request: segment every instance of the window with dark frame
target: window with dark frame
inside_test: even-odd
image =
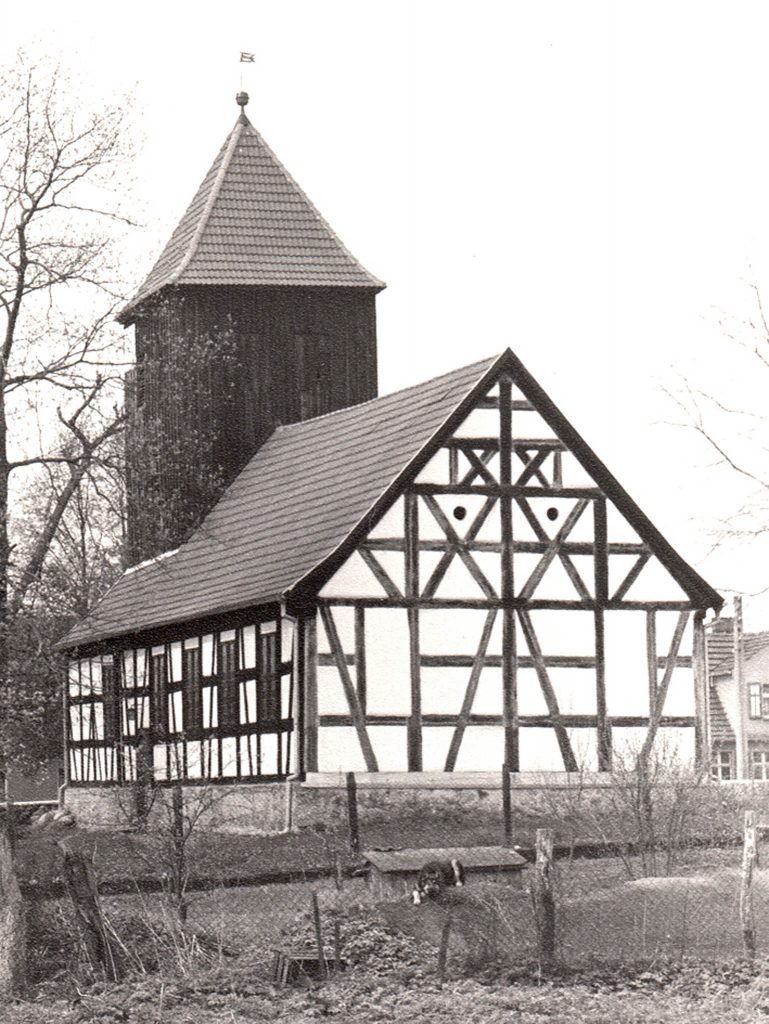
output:
[[[711,777],[716,781],[728,781],[734,778],[733,757],[733,752],[729,750],[716,750],[714,754],[711,769]]]
[[[763,719],[769,719],[769,683],[750,682],[748,685],[748,699],[749,705],[748,710],[749,718],[754,720]]]
[[[764,781],[769,780],[769,749],[751,750],[751,775],[754,780]]]
[[[749,717],[752,719],[760,719],[762,716],[762,703],[761,684],[756,682],[749,683]]]
[[[222,770],[222,742],[234,743],[238,777],[281,776],[287,757],[287,734],[291,713],[291,662],[281,663],[281,619],[274,619],[161,644],[132,647],[71,664],[68,687],[70,766],[72,782],[109,781],[135,781],[141,769],[139,749],[143,742],[145,766],[159,782],[188,775],[188,757],[195,766],[200,762],[200,777],[222,778],[229,773]]]

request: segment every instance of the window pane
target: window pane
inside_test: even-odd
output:
[[[761,688],[759,683],[749,683],[749,715],[752,719],[761,717],[762,710],[761,701]]]

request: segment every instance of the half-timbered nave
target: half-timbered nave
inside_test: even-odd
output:
[[[397,393],[274,431],[189,540],[176,550],[127,571],[96,609],[64,639],[71,658],[68,693],[69,782],[84,785],[130,781],[148,772],[156,779],[264,780],[317,772],[490,771],[507,762],[513,771],[608,770],[617,751],[641,745],[650,735],[687,758],[703,752],[705,691],[703,619],[722,600],[660,534],[509,349],[504,354]]]

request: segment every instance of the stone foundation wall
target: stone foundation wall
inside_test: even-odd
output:
[[[200,828],[221,832],[260,835],[317,827],[345,827],[347,823],[347,791],[344,776],[310,776],[306,781],[229,785],[184,785],[183,792],[187,811],[200,816]],[[501,776],[476,773],[446,775],[439,773],[411,776],[382,774],[356,776],[358,812],[362,825],[391,819],[464,818],[502,822]],[[511,776],[511,805],[514,818],[559,818],[565,822],[588,811],[610,819],[617,786],[607,775],[581,776],[544,774]],[[769,826],[769,780],[697,785],[697,812],[706,820],[738,823],[742,808],[758,809],[762,824]],[[129,787],[69,787],[64,800],[83,828],[127,828],[134,814],[134,797]],[[168,814],[171,788],[160,786],[151,792],[148,820],[149,828]],[[656,798],[658,805],[670,798],[671,788],[660,786]]]
[[[183,790],[184,812],[198,821],[200,829],[238,834],[268,835],[286,830],[287,783],[272,783],[259,785],[184,785]],[[68,787],[65,796],[65,806],[70,809],[81,827],[96,829],[128,828],[137,821],[136,797],[131,787]],[[159,786],[148,792],[146,825],[150,830],[170,825],[172,788]]]

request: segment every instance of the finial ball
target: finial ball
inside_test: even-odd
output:
[[[247,92],[241,91],[236,96],[236,101],[239,106],[243,108],[247,105],[249,101],[249,96]]]

